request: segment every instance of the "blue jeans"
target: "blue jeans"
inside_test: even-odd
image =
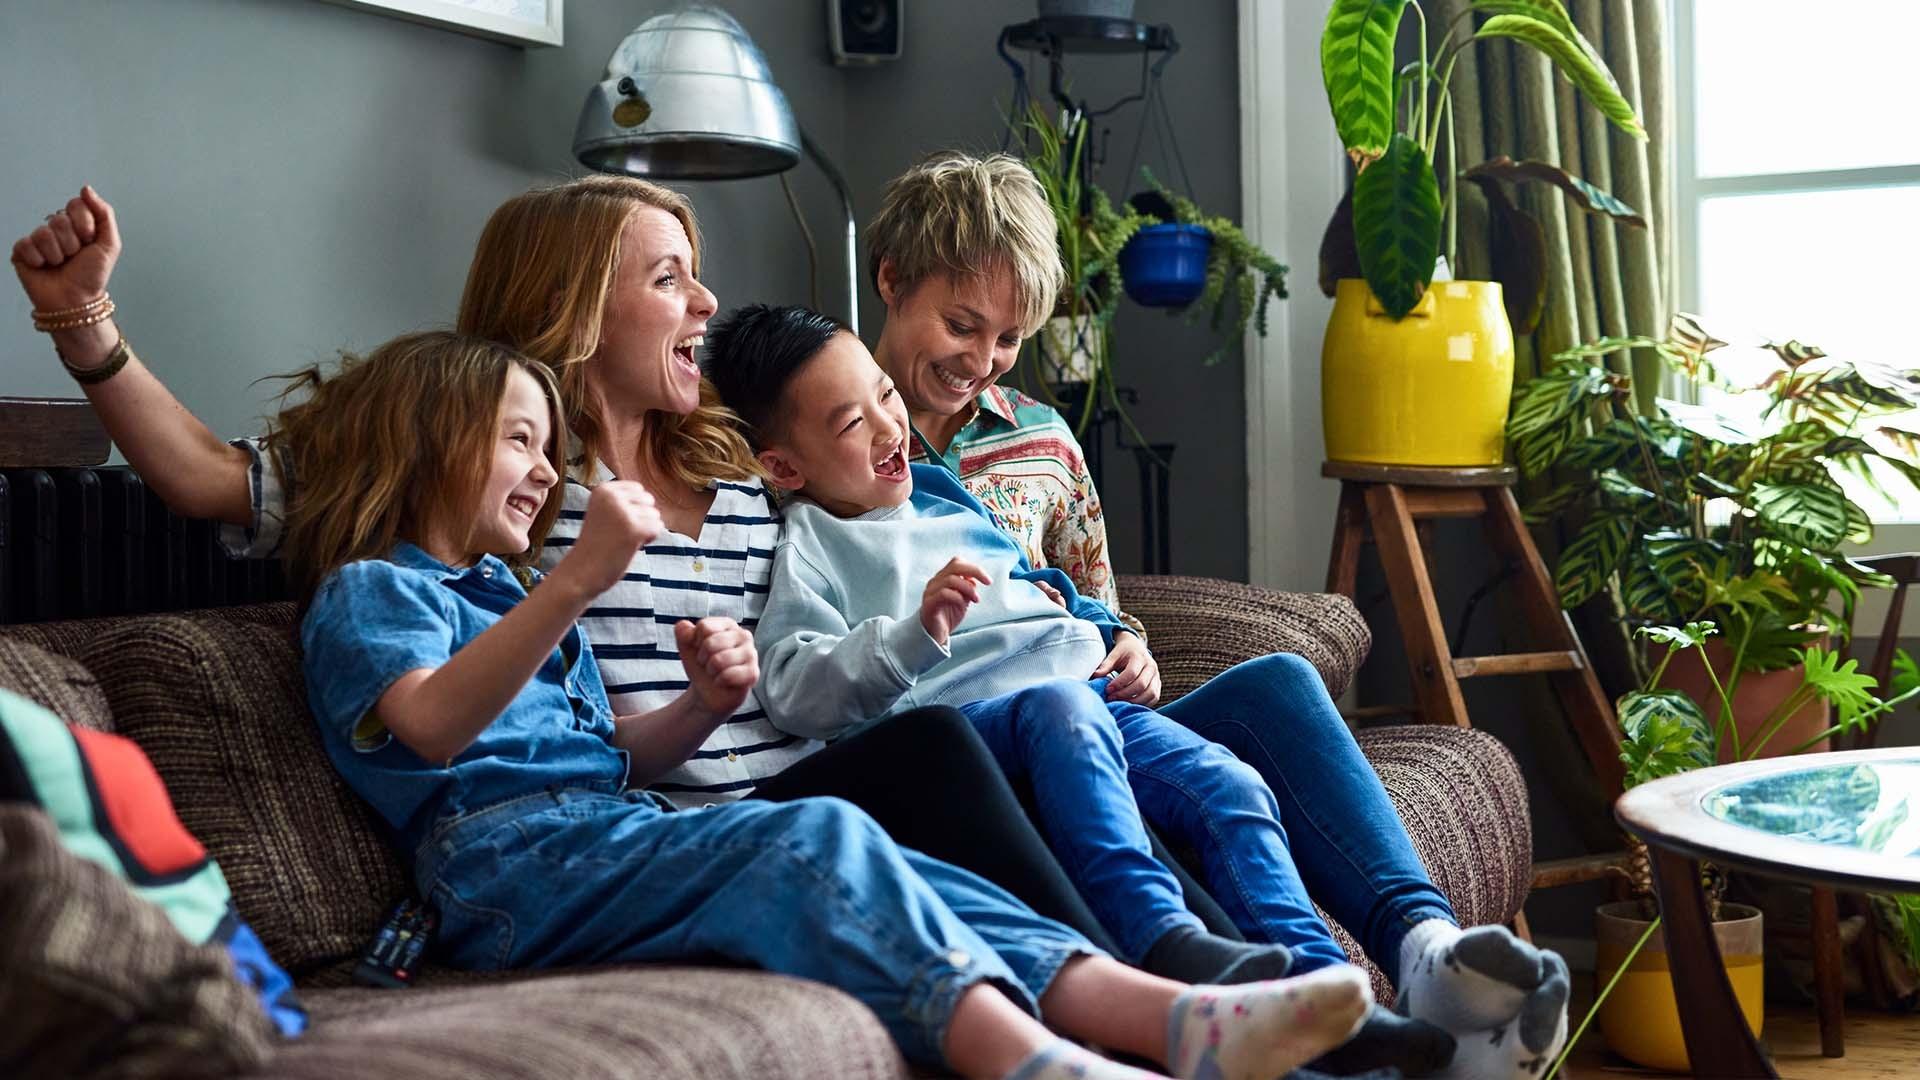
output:
[[[1309,898],[1317,897],[1392,977],[1396,974],[1400,941],[1413,924],[1433,916],[1453,921],[1451,907],[1427,877],[1380,783],[1336,712],[1316,671],[1298,656],[1274,655],[1239,665],[1161,711],[1103,700],[1105,681],[1058,680],[962,707],[1009,775],[1030,777],[1043,829],[1059,858],[1124,953],[1135,961],[1173,925],[1200,925],[1185,909],[1176,879],[1152,857],[1141,818],[1196,849],[1207,887],[1238,928],[1252,940],[1284,944],[1295,953],[1296,972],[1348,961]],[[1285,735],[1284,752],[1272,752],[1265,739]],[[1224,744],[1229,739],[1252,750],[1244,759]]]
[[[1143,808],[1135,803],[1122,735],[1100,694],[1105,681],[1054,680],[996,697],[960,706],[1009,778],[1030,780],[1039,822],[1054,853],[1124,957],[1137,964],[1156,941],[1175,927],[1204,925],[1185,906],[1177,878],[1153,856],[1143,820]]]
[[[1296,654],[1274,654],[1241,663],[1158,711],[1206,740],[1221,746],[1257,771],[1277,805],[1279,827],[1292,856],[1282,892],[1310,914],[1309,893],[1344,927],[1397,986],[1401,942],[1412,925],[1434,917],[1457,923],[1452,907],[1430,880],[1385,790],[1336,709],[1316,668]],[[1286,941],[1303,960],[1295,970],[1306,970],[1345,957]],[[1208,883],[1225,906],[1228,899],[1211,873]]]
[[[865,813],[838,799],[816,798],[778,804],[746,800],[702,810],[672,812],[646,793],[564,788],[512,800],[445,821],[434,828],[416,856],[414,878],[441,914],[440,948],[456,966],[487,969],[721,957],[835,985],[873,1008],[908,1058],[939,1064],[947,1025],[961,993],[984,981],[997,987],[1030,1012],[1065,961],[1098,952],[1067,928],[1035,915],[999,888],[965,871],[895,846]]]

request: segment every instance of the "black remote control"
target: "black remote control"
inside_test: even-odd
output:
[[[362,954],[353,974],[353,981],[359,985],[387,988],[403,988],[411,985],[438,921],[436,912],[423,901],[409,897],[400,900]]]

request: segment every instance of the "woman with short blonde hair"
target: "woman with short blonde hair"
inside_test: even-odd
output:
[[[936,152],[892,181],[867,232],[870,275],[887,314],[872,352],[908,406],[916,461],[944,464],[1022,545],[1032,566],[1062,569],[1081,592],[1120,612],[1100,501],[1074,433],[1057,411],[997,382],[1013,367],[1021,347],[1059,303],[1064,289],[1054,213],[1033,173],[1012,156]],[[1457,1075],[1505,1076],[1508,1053],[1530,1059],[1564,1039],[1566,982],[1561,958],[1536,950],[1501,928],[1479,928],[1468,955],[1518,984],[1506,997],[1431,990],[1421,984],[1463,936],[1449,902],[1431,882],[1377,775],[1361,753],[1313,666],[1297,655],[1274,654],[1243,663],[1158,711],[1184,725],[1177,738],[1220,743],[1258,771],[1277,797],[1281,827],[1298,873],[1279,895],[1255,889],[1220,865],[1207,866],[1207,886],[1247,937],[1289,946],[1300,970],[1335,965],[1348,959],[1313,905],[1316,899],[1412,1001],[1413,1014],[1450,1029],[1462,1042]],[[1148,819],[1203,818],[1216,811],[1171,779],[1155,780],[1156,763],[1177,745],[1170,730],[1167,744],[1128,743],[1129,776]],[[1159,698],[1160,674],[1141,634],[1123,632],[1093,676],[1113,675],[1106,697],[1152,707]],[[1432,1063],[1431,1039],[1381,1014],[1361,1041],[1387,1045],[1386,1063],[1415,1075]],[[1505,1037],[1518,1024],[1523,1002],[1532,1021],[1522,1039]],[[1498,1007],[1453,1009],[1451,999],[1506,1002]]]

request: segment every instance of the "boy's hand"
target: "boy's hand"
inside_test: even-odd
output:
[[[1159,699],[1161,687],[1161,679],[1157,664],[1142,640],[1131,631],[1118,631],[1113,648],[1091,675],[1094,679],[1110,673],[1114,676],[1107,686],[1105,696],[1107,701],[1123,701],[1150,707]]]
[[[11,249],[11,262],[32,305],[38,310],[60,310],[80,306],[103,294],[120,251],[120,239],[112,208],[89,186],[34,230],[17,240]]]
[[[1063,609],[1067,609],[1067,602],[1063,594],[1046,582],[1036,579],[1031,582],[1053,602]]]
[[[699,708],[716,717],[729,716],[742,705],[758,678],[758,659],[752,636],[731,618],[709,616],[698,621],[682,620],[675,625],[675,635],[682,664],[690,679],[689,691]]]
[[[614,480],[603,483],[593,490],[578,539],[551,576],[565,579],[585,599],[595,598],[618,582],[627,571],[636,551],[666,530],[650,493],[640,483]],[[560,497],[557,488],[548,497]]]
[[[979,602],[979,586],[992,583],[986,571],[975,564],[955,557],[931,578],[924,592],[920,612],[921,624],[936,643],[945,646],[953,629],[961,622],[970,606]]]

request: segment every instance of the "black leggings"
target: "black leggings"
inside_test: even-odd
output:
[[[1008,890],[1036,912],[1074,928],[1101,949],[1113,952],[1113,944],[1046,845],[1015,790],[967,719],[953,708],[927,706],[860,727],[757,787],[752,796],[779,802],[813,796],[834,796],[854,803],[876,820],[897,843],[973,872]],[[1217,933],[1239,936],[1217,905],[1155,838],[1155,852],[1180,879],[1188,905]]]

